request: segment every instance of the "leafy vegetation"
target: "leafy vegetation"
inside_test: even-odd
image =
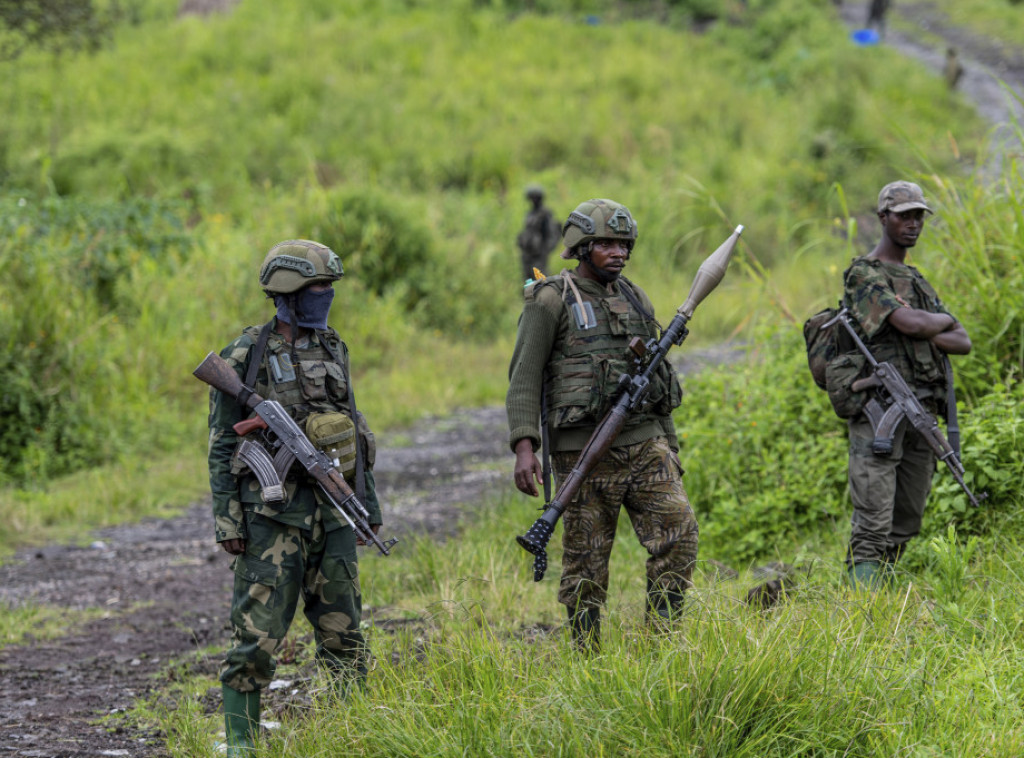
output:
[[[641,750],[656,755],[1011,755],[1020,753],[1020,519],[1022,355],[1021,164],[1009,158],[997,183],[965,175],[971,162],[985,163],[980,126],[938,79],[879,47],[868,54],[849,43],[827,0],[614,2],[495,0],[278,3],[248,0],[227,13],[177,19],[173,0],[145,0],[107,48],[64,67],[42,50],[6,62],[0,145],[0,317],[7,326],[0,365],[0,409],[16,421],[0,432],[2,549],[170,508],[203,490],[205,390],[188,373],[203,355],[271,314],[254,278],[265,251],[281,238],[314,237],[334,245],[347,267],[332,318],[352,349],[361,406],[376,426],[392,426],[457,405],[499,402],[520,298],[513,241],[524,209],[519,188],[540,180],[560,216],[585,197],[605,194],[626,202],[640,221],[642,235],[630,268],[664,315],[678,306],[698,260],[740,222],[748,227],[734,271],[695,316],[693,342],[739,339],[751,345],[749,362],[688,378],[679,423],[688,490],[702,524],[702,562],[684,623],[659,637],[641,625],[643,549],[624,538],[615,550],[604,654],[582,662],[567,652],[550,583],[529,582],[529,561],[510,539],[537,515],[521,497],[493,502],[450,550],[413,540],[386,561],[365,561],[363,588],[377,622],[392,618],[404,632],[367,631],[378,662],[367,692],[342,705],[326,698],[268,738],[260,755],[332,754],[342,734],[352,755],[467,754],[600,755]],[[798,323],[831,300],[845,262],[873,240],[872,198],[894,176],[916,176],[941,208],[921,244],[922,266],[972,333],[976,352],[956,364],[966,403],[962,421],[969,483],[991,496],[977,512],[940,471],[922,539],[913,542],[896,589],[869,597],[840,584],[846,506],[844,428],[807,377]],[[714,560],[741,567],[769,556],[803,566],[799,591],[770,618],[740,604],[743,587],[721,581]],[[175,755],[207,755],[218,718],[203,715],[200,682],[160,717]],[[2,631],[11,640],[37,616],[29,609]]]
[[[853,592],[839,582],[841,551],[808,564],[795,593],[770,615],[762,615],[741,602],[747,583],[723,581],[714,564],[702,561],[683,620],[667,634],[654,634],[642,621],[644,550],[624,531],[613,556],[612,585],[604,626],[602,654],[583,660],[572,652],[553,599],[555,579],[532,583],[531,563],[510,537],[535,519],[533,504],[517,496],[492,503],[463,531],[456,549],[440,549],[429,539],[411,542],[385,560],[368,559],[363,563],[364,591],[372,599],[375,624],[366,631],[376,661],[365,692],[338,703],[325,680],[315,681],[313,708],[282,716],[280,729],[266,731],[259,756],[330,755],[342,743],[350,755],[506,755],[511,748],[525,755],[617,755],[640,751],[654,755],[779,756],[1014,755],[1023,747],[1019,731],[1022,610],[1017,598],[1022,568],[1020,545],[1008,536],[981,546],[944,531],[925,547],[935,562],[878,594]],[[220,715],[203,712],[203,694],[214,680],[187,681],[176,709],[157,713],[173,756],[213,756],[210,735],[220,729]],[[314,649],[307,635],[298,669],[284,665],[277,674],[285,682],[308,673]]]

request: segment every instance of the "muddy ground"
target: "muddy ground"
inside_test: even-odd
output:
[[[40,758],[94,756],[166,756],[163,736],[134,725],[122,715],[138,699],[147,697],[189,672],[215,673],[217,658],[196,653],[209,646],[222,647],[228,636],[229,558],[213,543],[208,502],[198,502],[176,517],[97,531],[85,547],[57,545],[22,552],[0,568],[0,608],[32,603],[70,611],[89,610],[93,616],[83,624],[69,624],[66,635],[53,640],[33,640],[0,650],[0,755]],[[496,407],[461,412],[420,422],[413,429],[381,437],[376,470],[389,533],[400,537],[419,531],[443,540],[454,535],[459,517],[470,516],[493,494],[509,486],[512,459],[505,444],[504,408]],[[1012,109],[995,76],[1024,93],[1024,57],[953,27],[922,3],[895,3],[895,11],[946,40],[936,48],[891,28],[884,41],[940,71],[945,45],[956,46],[967,71],[959,87],[992,123],[1005,123]],[[684,373],[706,361],[727,358],[732,351],[703,353],[683,349]],[[862,26],[866,4],[845,2],[840,10],[852,28]],[[212,692],[206,704],[212,713],[220,703]],[[271,708],[285,699],[270,693]]]

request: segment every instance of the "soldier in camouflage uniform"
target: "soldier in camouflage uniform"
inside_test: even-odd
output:
[[[535,497],[543,473],[536,452],[542,442],[538,424],[544,400],[553,468],[558,482],[567,478],[592,432],[612,403],[620,375],[631,370],[628,343],[633,336],[648,340],[659,335],[648,295],[621,274],[637,238],[637,226],[627,208],[607,199],[594,199],[577,206],[563,227],[564,257],[579,259],[578,267],[528,286],[510,370],[510,385],[506,401],[511,446],[516,455],[514,475],[518,490]],[[677,437],[670,412],[681,403],[681,391],[675,374],[665,362],[655,381],[645,410],[629,418],[606,458],[593,471],[563,515],[563,568],[557,600],[566,606],[575,643],[582,649],[597,647],[601,606],[606,602],[609,560],[620,508],[624,506],[637,536],[650,555],[646,565],[649,619],[660,622],[676,613],[690,584],[697,553],[698,527],[682,483]]]
[[[550,210],[543,205],[544,191],[540,186],[535,184],[527,187],[524,197],[532,204],[524,219],[523,227],[516,239],[520,252],[523,281],[534,278],[533,269],[546,273],[548,256],[558,243],[560,236],[558,224]]]
[[[231,427],[251,415],[237,400],[213,389],[211,394],[209,462],[216,540],[233,557],[232,640],[221,674],[229,755],[248,755],[259,722],[260,692],[272,679],[276,667],[275,652],[284,641],[301,596],[305,613],[315,632],[317,661],[336,675],[344,690],[352,681],[361,682],[367,670],[365,643],[360,631],[361,601],[354,531],[324,499],[300,466],[294,464],[285,479],[285,500],[265,502],[256,476],[235,455],[239,437]],[[280,402],[315,443],[311,428],[337,428],[348,441],[338,466],[365,505],[375,532],[382,521],[373,481],[374,440],[361,414],[355,413],[346,346],[326,321],[334,293],[332,283],[343,276],[341,261],[329,248],[308,240],[288,240],[272,247],[260,270],[260,285],[276,305],[277,315],[262,327],[249,327],[220,353],[245,383],[263,397]]]
[[[884,234],[872,253],[854,260],[845,277],[845,301],[861,337],[878,362],[887,361],[895,366],[927,411],[944,415],[946,408],[945,354],[967,355],[972,344],[962,324],[947,310],[932,287],[915,267],[906,264],[908,250],[916,245],[927,213],[932,213],[918,184],[899,180],[885,186],[879,194],[877,213]],[[879,456],[872,453],[873,430],[862,411],[849,419],[849,485],[854,508],[847,561],[853,583],[872,587],[889,574],[910,539],[918,534],[936,463],[932,450],[915,429],[905,422],[898,427],[891,456]]]

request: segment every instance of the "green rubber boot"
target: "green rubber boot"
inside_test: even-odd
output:
[[[255,739],[260,724],[260,691],[240,692],[226,685],[222,685],[226,741],[228,758],[249,758],[253,755]]]
[[[878,561],[864,561],[852,565],[849,570],[849,574],[851,582],[855,589],[860,589],[872,591],[881,587],[885,580],[884,574],[882,570],[882,564]]]

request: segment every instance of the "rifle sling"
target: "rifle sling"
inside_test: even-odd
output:
[[[273,319],[261,327],[243,382],[243,389],[236,400],[245,408],[248,399],[253,393],[258,370],[264,355],[273,323]]]
[[[960,437],[960,430],[958,424],[954,380],[951,363],[947,355],[943,355],[943,364],[947,382],[947,394],[946,415],[948,440],[958,460],[961,460]]]
[[[358,416],[351,377],[346,369],[346,365],[325,339],[320,338],[321,343],[330,355],[333,361],[338,364],[344,374],[348,389],[348,398],[353,421],[356,426],[356,446],[355,491],[357,498],[361,503],[365,503],[365,465],[361,441],[359,437],[358,424]],[[245,402],[252,393],[257,373],[263,359],[269,339],[274,320],[270,319],[260,330],[245,376],[243,392],[239,394],[238,402],[244,406]]]

